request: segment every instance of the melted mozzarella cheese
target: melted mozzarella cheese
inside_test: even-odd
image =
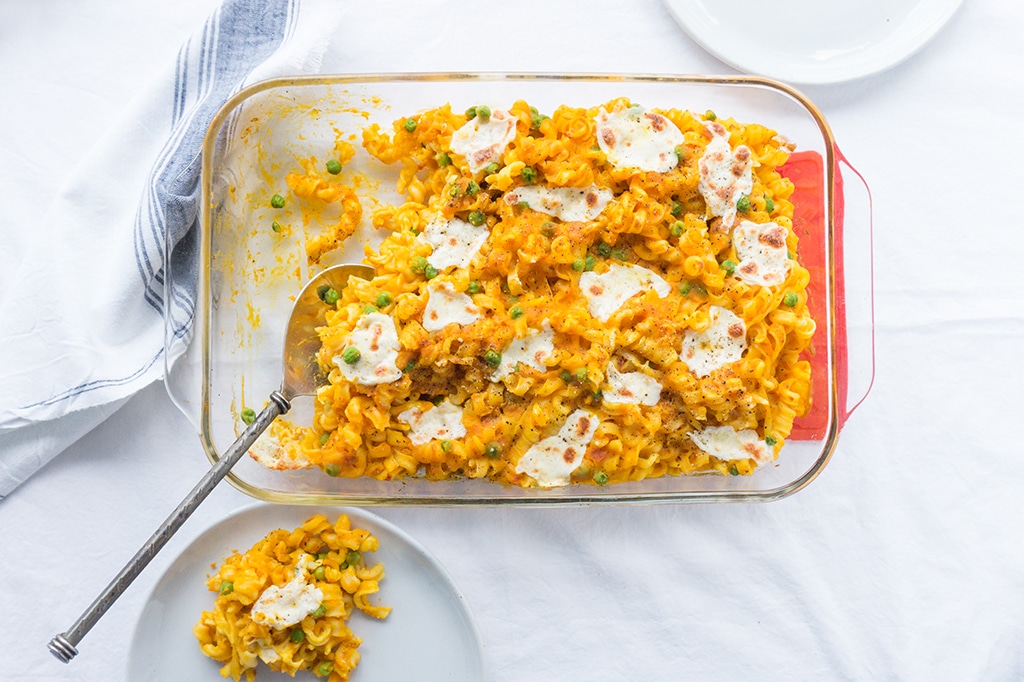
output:
[[[431,245],[433,250],[427,262],[441,272],[450,267],[464,268],[469,266],[488,238],[489,232],[486,227],[476,227],[467,222],[457,218],[447,219],[436,219],[427,224],[423,232],[417,236],[417,241]]]
[[[305,468],[311,464],[299,448],[293,448],[290,454],[278,438],[265,433],[250,447],[248,454],[261,465],[270,470],[291,470]]]
[[[703,430],[690,434],[690,438],[694,441],[701,450],[721,460],[728,460],[752,458],[759,464],[771,463],[774,458],[773,449],[764,442],[753,429],[746,429],[738,431],[729,426],[707,426]]]
[[[492,162],[498,161],[508,144],[515,138],[516,128],[516,118],[506,111],[493,108],[491,114],[487,119],[477,115],[452,134],[450,150],[465,157],[471,172],[475,174]]]
[[[267,587],[252,606],[251,615],[253,621],[279,630],[296,624],[319,607],[323,600],[323,593],[319,588],[306,582],[306,571],[315,563],[310,555],[303,554],[296,566],[293,579],[282,586],[271,585]]]
[[[543,320],[542,331],[532,330],[525,338],[513,340],[502,352],[501,362],[492,374],[492,381],[499,381],[512,374],[518,364],[522,364],[541,372],[546,369],[545,361],[554,354],[554,332],[547,320]]]
[[[346,363],[341,355],[335,356],[332,360],[348,380],[360,385],[367,386],[389,383],[401,378],[402,374],[396,365],[399,342],[396,327],[391,317],[379,312],[362,316],[351,334],[345,348],[353,347],[359,350],[360,356],[358,361],[353,364]]]
[[[740,145],[734,150],[730,147],[728,130],[720,123],[710,121],[705,123],[705,130],[711,135],[711,139],[698,163],[700,175],[698,188],[705,200],[710,216],[721,216],[723,228],[731,228],[734,224],[737,210],[736,205],[741,196],[750,194],[753,188],[752,171],[752,152],[746,145]]]
[[[522,456],[516,466],[516,472],[531,476],[542,487],[550,487],[568,484],[570,475],[580,464],[599,424],[599,419],[585,410],[576,410],[568,418],[556,435],[542,440],[530,447]]]
[[[520,187],[508,192],[503,196],[506,202],[514,206],[526,201],[529,208],[558,218],[564,221],[584,222],[594,220],[604,209],[614,195],[610,190],[591,185],[587,188],[526,186]]]
[[[748,221],[743,221],[734,229],[733,242],[739,262],[735,270],[737,276],[743,281],[751,284],[765,286],[775,286],[784,282],[790,269],[786,240],[787,230],[773,222],[758,224]]]
[[[735,313],[719,306],[710,306],[708,312],[710,323],[707,329],[703,331],[688,329],[685,333],[680,359],[699,377],[705,377],[714,370],[739,360],[747,346],[745,323]]]
[[[617,168],[635,168],[646,171],[666,172],[678,165],[678,158],[675,153],[675,148],[683,143],[683,135],[676,125],[660,114],[646,111],[643,107],[635,106],[620,111],[609,113],[602,108],[597,117],[597,142],[611,164]]]
[[[640,266],[612,263],[604,273],[584,272],[580,278],[580,288],[587,300],[590,314],[604,323],[628,300],[643,291],[653,288],[661,299],[669,295],[670,287],[666,281],[654,272]]]
[[[635,404],[651,406],[656,405],[660,400],[662,385],[655,379],[641,372],[619,372],[613,365],[609,365],[607,371],[608,390],[602,390],[604,402],[623,404]]]
[[[457,439],[465,436],[467,432],[462,422],[463,409],[445,400],[441,404],[423,411],[417,407],[413,407],[399,414],[398,419],[410,425],[408,436],[411,442],[416,445],[426,444],[432,440]]]
[[[431,282],[428,286],[428,300],[424,310],[422,324],[427,331],[439,331],[449,324],[456,323],[465,325],[474,323],[480,316],[479,310],[467,294],[457,292],[452,284],[448,282]]]

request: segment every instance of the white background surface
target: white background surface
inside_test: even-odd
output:
[[[1009,1],[973,0],[919,53],[886,73],[848,84],[802,88],[822,109],[847,157],[866,176],[874,195],[877,376],[872,394],[847,425],[833,460],[818,479],[794,497],[766,505],[537,509],[382,509],[377,511],[420,541],[445,565],[475,611],[493,680],[791,680],[795,679],[1016,680],[1024,678],[1024,548],[1017,529],[1024,509],[1021,431],[1024,329],[1024,232],[1017,207],[1024,184],[1018,136],[1022,106],[1024,5]],[[0,503],[0,677],[6,680],[122,680],[131,633],[146,596],[174,555],[205,527],[251,499],[227,486],[218,489],[86,638],[71,665],[60,664],[45,650],[48,639],[68,627],[208,468],[198,438],[158,385],[152,385]],[[148,0],[139,3],[0,0],[0,127],[3,137],[3,249],[22,249],[36,213],[134,93],[175,58],[178,47],[216,5],[210,0]],[[465,70],[731,73],[686,36],[659,2],[529,2],[513,3],[374,2],[351,6],[324,64],[328,70],[356,72]],[[735,30],[786,30],[774,24],[766,2],[763,17],[736,18]],[[0,273],[0,287],[17,286]]]

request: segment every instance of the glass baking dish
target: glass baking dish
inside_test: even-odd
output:
[[[767,125],[796,145],[796,152],[781,170],[796,184],[794,227],[800,239],[800,259],[812,274],[808,302],[817,325],[811,360],[814,371],[813,408],[799,420],[776,461],[747,476],[672,476],[604,486],[576,484],[554,488],[519,488],[483,480],[428,481],[331,478],[318,469],[273,471],[245,456],[228,476],[232,484],[253,497],[270,502],[363,505],[440,505],[743,502],[776,500],[803,488],[822,471],[835,450],[841,427],[869,390],[873,377],[873,323],[870,195],[864,182],[844,184],[839,165],[845,162],[819,109],[793,88],[764,78],[639,75],[454,74],[298,76],[256,83],[234,95],[212,120],[203,149],[199,270],[166,258],[168,297],[182,286],[196,290],[194,325],[186,336],[187,350],[180,352],[181,319],[167,315],[167,388],[173,400],[197,428],[208,458],[214,462],[239,434],[242,406],[260,407],[281,382],[284,331],[293,298],[315,270],[305,262],[302,239],[293,239],[283,248],[270,230],[265,203],[251,200],[268,186],[284,186],[284,177],[301,159],[320,154],[340,137],[350,139],[359,152],[345,168],[358,174],[357,192],[370,204],[398,202],[397,169],[372,160],[359,146],[359,131],[375,121],[386,131],[397,117],[449,103],[456,112],[482,101],[504,103],[524,99],[544,111],[563,105],[591,107],[622,96],[645,106],[719,112],[720,116]],[[376,245],[381,238],[364,214],[361,226],[325,264],[362,261],[364,244]],[[313,409],[299,398],[286,418],[297,424],[310,417]]]

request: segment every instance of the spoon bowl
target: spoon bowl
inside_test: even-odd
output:
[[[78,653],[76,646],[85,635],[139,574],[194,511],[276,418],[289,410],[294,397],[314,393],[318,387],[326,383],[326,377],[315,357],[320,344],[316,328],[325,324],[325,313],[352,276],[367,280],[374,276],[374,268],[359,264],[343,264],[323,270],[305,285],[294,302],[286,331],[283,353],[283,377],[280,389],[271,393],[266,407],[261,411],[159,528],[70,628],[50,640],[48,650],[63,663],[69,663]]]

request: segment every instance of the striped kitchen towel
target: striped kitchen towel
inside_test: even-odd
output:
[[[16,286],[6,286],[0,293],[0,497],[4,496],[145,385],[162,377],[168,362],[184,350],[192,336],[198,257],[201,146],[210,120],[230,96],[248,84],[271,77],[317,72],[344,3],[334,0],[226,0],[180,49],[175,64],[132,103],[70,177],[45,211],[24,253],[1,256],[0,268]],[[173,265],[174,283],[165,287],[165,252]],[[169,351],[165,351],[165,311],[171,322],[166,328]],[[65,292],[56,304],[54,290]]]

